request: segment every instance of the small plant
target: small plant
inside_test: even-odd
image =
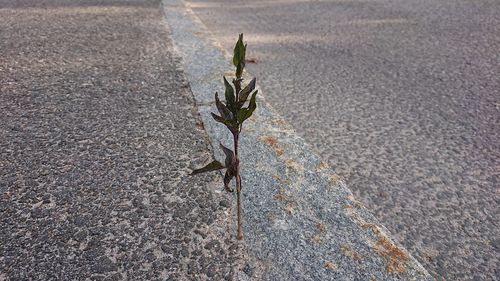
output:
[[[237,206],[237,240],[243,239],[241,212],[241,183],[239,159],[238,149],[240,133],[241,133],[243,122],[251,116],[256,108],[256,100],[257,90],[254,91],[256,82],[255,78],[250,81],[243,89],[242,84],[243,80],[242,75],[245,63],[246,44],[243,43],[243,34],[240,34],[237,42],[234,48],[233,63],[236,68],[235,73],[236,78],[232,80],[233,87],[223,75],[225,90],[225,104],[219,100],[218,93],[215,93],[215,101],[217,109],[220,115],[211,113],[212,117],[218,122],[224,124],[231,132],[233,136],[234,146],[234,152],[221,144],[219,144],[225,155],[225,162],[223,164],[216,160],[213,161],[204,167],[193,171],[192,175],[226,168],[226,172],[224,178],[224,187],[227,192],[235,191],[229,187],[229,184],[234,177],[236,180]]]

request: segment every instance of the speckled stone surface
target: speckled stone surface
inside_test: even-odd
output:
[[[241,161],[243,200],[243,223],[246,250],[245,257],[248,263],[243,270],[244,274],[237,275],[240,280],[432,280],[424,268],[404,249],[392,240],[388,232],[353,195],[337,174],[312,151],[312,147],[296,134],[287,121],[283,119],[260,96],[256,112],[244,125],[241,141]],[[225,127],[213,121],[210,115],[216,108],[211,102],[215,91],[222,91],[222,74],[230,75],[232,68],[228,59],[215,40],[210,39],[210,34],[183,3],[177,0],[163,0],[166,18],[172,30],[172,37],[178,53],[182,55],[184,67],[213,147],[218,147],[219,141],[231,147],[231,135]],[[222,160],[222,152],[215,149],[216,158]]]
[[[222,191],[219,177],[213,173],[190,178],[191,169],[210,159],[207,138],[183,72],[179,68],[179,59],[171,54],[172,47],[158,1],[1,1],[0,7],[0,280],[232,280],[236,270],[246,265],[238,263],[239,247],[235,242],[229,200]]]
[[[248,56],[257,62],[247,64],[247,69],[258,78],[266,99],[323,158],[346,182],[357,198],[368,206],[399,242],[406,248],[438,279],[455,280],[500,280],[500,0],[185,0],[225,50],[232,51],[236,34],[243,32],[249,44]]]

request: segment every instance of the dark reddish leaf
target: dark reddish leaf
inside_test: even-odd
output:
[[[256,82],[256,78],[253,78],[246,87],[242,90],[241,91],[239,95],[239,102],[244,103],[255,88]]]
[[[191,174],[191,175],[195,175],[201,173],[213,171],[218,170],[225,168],[226,167],[219,162],[220,161],[215,160],[214,161],[199,169],[193,170]]]

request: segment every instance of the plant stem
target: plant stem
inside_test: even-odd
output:
[[[242,241],[243,237],[242,225],[241,216],[241,179],[240,174],[239,159],[238,152],[239,136],[239,132],[234,134],[233,133],[234,141],[235,160],[236,170],[236,181],[237,203],[237,239]]]

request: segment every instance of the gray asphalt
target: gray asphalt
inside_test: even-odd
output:
[[[248,43],[248,57],[256,59],[256,64],[248,63],[249,72],[258,77],[266,98],[347,182],[356,195],[369,206],[396,238],[438,279],[457,280],[500,280],[500,195],[498,185],[500,166],[500,2],[495,0],[464,1],[450,0],[300,1],[273,0],[263,1],[189,1],[188,3],[225,49],[230,51],[239,32],[243,32]]]
[[[172,45],[158,1],[0,1],[0,280],[230,280],[238,265],[240,249],[235,242],[229,201],[214,193],[222,190],[220,178],[213,173],[190,178],[191,169],[202,164],[210,158],[207,138],[178,58],[172,56]]]

